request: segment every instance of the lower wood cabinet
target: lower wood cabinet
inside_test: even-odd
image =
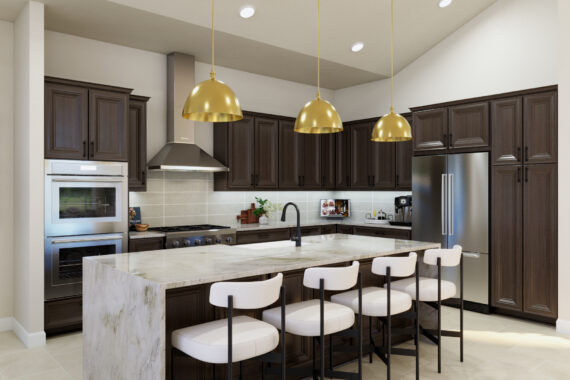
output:
[[[163,237],[157,237],[153,238],[149,238],[129,239],[129,252],[151,251],[156,250],[160,250],[165,248],[164,246],[165,242]]]
[[[557,289],[558,277],[557,260],[558,254],[557,237],[557,164],[536,164],[532,165],[494,166],[492,172],[492,246],[491,254],[492,262],[492,305],[498,308],[510,310],[540,317],[553,321],[557,318],[557,306],[558,294]]]
[[[353,226],[351,225],[338,224],[337,227],[337,233],[346,234],[353,234]]]
[[[280,228],[278,229],[257,230],[253,231],[237,231],[236,236],[237,244],[248,244],[266,242],[275,241],[286,240],[290,239],[290,228]]]
[[[411,230],[403,229],[386,228],[377,227],[353,226],[353,235],[359,235],[370,236],[387,238],[398,239],[411,240]]]
[[[76,296],[62,299],[47,301],[44,304],[44,329],[47,335],[59,334],[69,332],[82,330],[82,296]]]
[[[316,225],[318,226],[305,226],[301,227],[301,236],[311,236],[320,235],[322,234],[322,230],[321,226]],[[296,227],[291,227],[290,230],[290,235],[291,237],[296,236]]]

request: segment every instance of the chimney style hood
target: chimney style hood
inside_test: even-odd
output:
[[[183,118],[181,114],[188,92],[195,86],[194,73],[194,57],[179,53],[172,53],[168,55],[167,104],[167,143],[148,163],[148,170],[200,172],[215,172],[228,171],[229,169],[211,156],[194,143],[194,122]]]

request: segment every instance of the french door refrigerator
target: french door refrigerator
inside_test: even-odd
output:
[[[489,158],[486,152],[412,157],[412,197],[413,201],[412,224],[412,239],[420,241],[440,242],[443,248],[450,248],[457,244],[463,246],[464,278],[464,290],[465,308],[487,312],[489,303]],[[459,298],[459,268],[443,268],[442,278],[456,283]]]

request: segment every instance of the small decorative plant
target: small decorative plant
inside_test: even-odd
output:
[[[258,203],[259,207],[255,208],[253,212],[255,216],[260,217],[266,215],[267,215],[268,210],[265,209],[266,205],[267,207],[269,202],[267,199],[263,199],[259,197],[255,197],[256,202]]]

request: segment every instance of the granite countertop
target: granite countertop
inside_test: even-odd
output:
[[[233,246],[219,245],[172,249],[125,254],[85,257],[84,261],[92,261],[158,284],[164,289],[169,289],[273,273],[307,268],[313,266],[327,265],[382,256],[434,248],[438,248],[441,244],[403,240],[340,234],[303,237],[303,247],[295,247],[294,242],[286,241]]]
[[[394,229],[411,230],[411,226],[395,226],[388,224],[366,223],[363,221],[337,220],[318,220],[308,223],[301,223],[301,227],[309,226],[336,225],[336,224],[352,226],[360,226],[376,228],[383,228]],[[271,222],[265,225],[257,224],[241,224],[235,227],[236,231],[252,231],[257,230],[272,229],[296,227],[296,222],[289,221],[283,222],[277,221],[279,222]]]

